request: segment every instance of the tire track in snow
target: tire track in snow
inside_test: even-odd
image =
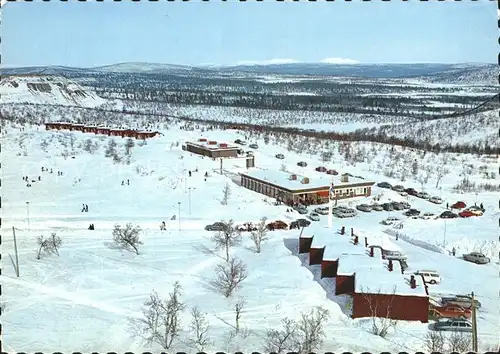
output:
[[[53,288],[16,279],[3,276],[0,276],[0,278],[4,284],[7,283],[16,284],[36,291],[37,292],[53,296],[54,298],[66,300],[75,305],[81,305],[101,310],[105,312],[112,313],[128,317],[140,317],[141,314],[126,310],[106,303],[101,301],[96,301],[81,295],[77,293],[65,291],[65,290]]]

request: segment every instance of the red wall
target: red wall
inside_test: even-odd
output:
[[[332,278],[337,276],[338,264],[338,260],[323,260],[321,263],[321,278]]]
[[[354,291],[354,279],[355,275],[337,275],[336,280],[335,278],[336,284],[336,288],[335,293],[336,295],[347,294],[351,295]]]
[[[321,264],[324,252],[324,247],[320,248],[310,248],[309,253],[309,265],[319,265]]]
[[[395,295],[391,294],[363,294],[353,293],[353,307],[352,318],[369,317],[373,317],[374,314],[377,317],[389,317],[386,315],[390,314],[390,318],[400,320],[405,320],[420,321],[424,323],[428,322],[429,297]],[[373,310],[370,310],[370,303],[372,303]],[[371,311],[375,312],[373,315]]]
[[[313,237],[304,238],[300,237],[299,240],[299,252],[300,254],[304,253],[308,253],[310,249],[312,243]]]

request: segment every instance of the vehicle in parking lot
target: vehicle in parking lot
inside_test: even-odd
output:
[[[430,195],[428,193],[424,192],[417,192],[417,194],[415,196],[422,199],[429,199],[430,197]]]
[[[233,142],[236,144],[242,145],[246,145],[246,142],[240,139],[237,139]]]
[[[313,221],[320,221],[320,215],[314,212],[313,212],[308,215],[308,218]]]
[[[464,308],[471,308],[473,304],[477,309],[481,308],[481,303],[476,299],[475,298],[473,303],[472,298],[470,295],[453,295],[455,296],[451,296],[443,297],[441,298],[441,302],[445,305],[456,305],[460,306]]]
[[[392,187],[392,185],[390,183],[386,182],[381,182],[377,184],[378,187],[383,188],[391,189]]]
[[[417,192],[414,188],[406,188],[404,191],[409,195],[415,196],[418,194],[418,190]]]
[[[453,204],[452,204],[450,208],[453,209],[461,209],[466,208],[466,206],[465,202],[461,201],[459,201],[457,202]]]
[[[404,201],[402,201],[398,203],[404,208],[402,209],[410,209],[411,207],[412,206],[408,203]]]
[[[371,212],[371,208],[370,205],[365,204],[361,204],[356,206],[356,209],[364,212]]]
[[[397,192],[401,192],[405,191],[404,188],[404,186],[400,185],[396,185],[392,187],[392,191],[393,190]]]
[[[452,212],[447,210],[442,213],[441,213],[439,217],[444,219],[448,219],[457,218],[458,216],[458,215]]]
[[[433,203],[436,204],[442,204],[443,202],[444,201],[440,198],[436,196],[433,196],[428,199],[428,200]]]
[[[483,253],[477,252],[470,252],[472,253],[465,254],[463,255],[463,259],[467,261],[472,262],[478,264],[486,264],[490,263],[490,258],[486,257]]]
[[[314,211],[315,212],[318,214],[323,215],[328,215],[329,209],[329,207],[317,207],[319,208],[315,208]]]
[[[319,166],[314,169],[318,172],[326,172],[327,170],[327,168],[323,166]]]
[[[268,230],[275,230],[286,229],[288,228],[288,224],[285,223],[285,222],[278,220],[277,220],[267,224],[266,226]]]
[[[375,204],[371,204],[370,206],[372,210],[378,211],[382,211],[385,209],[379,204],[373,203]]]
[[[405,208],[401,203],[397,202],[393,202],[391,203],[392,205],[394,210],[404,210]]]
[[[274,156],[278,159],[283,159],[286,157],[282,154],[277,154]]]
[[[258,144],[254,143],[253,143],[248,146],[253,149],[258,149]]]
[[[300,214],[307,214],[308,212],[308,211],[307,207],[306,207],[302,205],[297,205],[299,206],[294,207],[294,211],[295,210]]]
[[[429,317],[436,320],[444,318],[447,319],[469,319],[473,313],[470,309],[466,309],[459,306],[446,306],[444,307],[434,307],[430,308],[429,313]]]
[[[295,229],[303,227],[308,227],[311,223],[311,221],[301,218],[302,219],[298,219],[290,223],[289,229]]]
[[[463,218],[473,217],[474,216],[478,216],[477,214],[469,210],[464,210],[460,212],[459,211],[458,215]]]
[[[330,169],[326,171],[327,174],[332,175],[338,175],[338,172],[337,171],[333,169]]]
[[[307,167],[307,163],[305,161],[301,161],[297,163],[298,166],[303,167]]]
[[[410,217],[412,216],[416,216],[420,214],[420,211],[416,209],[410,209],[403,214]]]
[[[434,213],[426,212],[419,216],[420,219],[423,219],[428,220],[434,217],[435,215]]]
[[[397,251],[383,250],[382,252],[386,259],[389,260],[406,260],[407,258],[407,256],[403,253],[401,251]]]
[[[465,332],[472,332],[472,324],[469,320],[463,319],[447,319],[443,321],[439,321],[434,324],[433,329],[436,331],[442,331]]]
[[[399,195],[403,196],[407,196],[409,194],[407,192],[403,191],[398,193],[400,194]]]
[[[425,283],[434,284],[438,284],[442,281],[441,280],[440,276],[437,271],[431,270],[419,270],[414,273],[416,275],[422,276],[423,279]]]
[[[257,229],[257,227],[251,222],[246,222],[241,225],[237,225],[236,228],[238,231],[243,232],[247,232],[256,231]]]
[[[226,226],[226,224],[222,222],[216,222],[212,224],[210,224],[205,226],[205,230],[208,231],[224,231]]]
[[[336,217],[341,218],[353,217],[357,215],[357,212],[353,209],[347,208],[341,207],[343,208],[338,208],[333,210],[333,213]]]
[[[253,151],[248,151],[246,152],[247,156],[254,156],[254,155]]]
[[[482,216],[484,213],[484,209],[479,208],[481,207],[473,206],[472,206],[467,209],[467,210],[472,213],[473,213],[477,216]]]
[[[384,203],[381,205],[385,211],[393,211],[394,209],[393,203]]]
[[[381,224],[386,225],[391,225],[401,221],[401,219],[394,217],[389,217],[382,221],[381,220]]]

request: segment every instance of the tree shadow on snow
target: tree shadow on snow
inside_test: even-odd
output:
[[[304,267],[311,272],[313,276],[313,280],[315,281],[325,290],[327,299],[334,302],[338,304],[343,313],[350,317],[351,313],[351,310],[348,305],[350,301],[350,297],[343,295],[335,295],[335,289],[336,287],[335,278],[321,278],[321,265],[309,265],[309,256],[307,253],[301,254],[298,253],[299,245],[299,239],[297,238],[289,239],[291,238],[284,238],[283,242],[285,246],[290,252],[300,260],[302,268]]]

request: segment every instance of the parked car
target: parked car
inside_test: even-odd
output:
[[[226,224],[222,222],[216,222],[212,224],[210,224],[205,226],[205,230],[208,231],[224,231],[226,226]]]
[[[327,168],[323,166],[319,166],[314,169],[318,172],[326,172],[327,170]]]
[[[465,254],[463,255],[463,259],[467,261],[472,262],[478,264],[486,264],[490,263],[490,258],[487,257],[483,254],[479,252],[470,252],[472,253]]]
[[[356,209],[364,212],[371,212],[371,208],[370,205],[365,204],[361,204],[356,206]]]
[[[403,214],[410,217],[414,216],[418,216],[420,213],[420,211],[416,209],[410,209]]]
[[[408,188],[404,190],[408,195],[416,196],[418,194],[418,190],[417,192],[414,188]]]
[[[278,159],[283,159],[286,157],[282,154],[277,154],[274,156]]]
[[[370,206],[372,210],[378,211],[382,211],[385,209],[379,204],[373,203],[375,204],[371,204]]]
[[[472,206],[467,209],[467,210],[473,213],[477,216],[482,216],[484,213],[484,209],[479,208],[481,207],[473,206]]]
[[[257,229],[257,227],[251,222],[245,222],[245,223],[241,225],[237,225],[236,228],[238,231],[243,232],[247,232],[256,231]]]
[[[326,171],[327,174],[332,175],[338,175],[338,172],[337,171],[333,169],[330,169]]]
[[[317,207],[319,208],[315,208],[314,211],[315,212],[318,214],[323,215],[328,215],[329,209],[329,207]]]
[[[440,276],[437,271],[431,270],[418,270],[413,274],[422,276],[423,279],[425,283],[434,284],[438,284],[442,281],[441,280]]]
[[[301,167],[306,167],[307,165],[308,164],[304,161],[301,161],[296,164]]]
[[[300,214],[307,214],[308,212],[308,211],[307,207],[303,206],[304,205],[300,205],[293,208]]]
[[[426,212],[419,216],[420,219],[423,219],[428,220],[434,217],[435,215],[434,213]]]
[[[406,260],[407,258],[407,256],[403,253],[400,251],[395,251],[383,250],[383,254],[387,260]]]
[[[460,306],[464,308],[471,308],[473,304],[471,295],[455,295],[453,296],[443,297],[442,296],[441,301],[443,305],[456,305]],[[476,299],[474,299],[474,305],[477,309],[481,308],[481,303]]]
[[[268,230],[277,230],[286,229],[288,228],[288,224],[285,223],[285,222],[278,220],[272,222],[267,224],[266,226]]]
[[[438,320],[443,318],[448,319],[470,319],[472,312],[470,309],[465,309],[459,306],[448,306],[446,307],[434,307],[429,310],[429,317]]]
[[[433,329],[436,331],[443,331],[464,332],[472,332],[472,324],[469,320],[463,319],[448,319],[443,321],[439,321],[434,324]]]
[[[248,156],[254,156],[254,152],[252,151],[247,151],[246,154]]]
[[[458,215],[463,218],[473,217],[474,216],[478,216],[477,214],[469,210],[464,210],[460,212],[459,211]]]
[[[378,187],[383,188],[392,189],[392,185],[390,183],[386,182],[381,182],[377,184]]]
[[[453,319],[445,319],[437,321],[432,328],[436,331],[444,331],[461,332],[465,332],[472,333],[472,324],[470,320],[466,319],[460,319],[457,318]]]
[[[320,215],[317,213],[313,212],[308,215],[308,218],[313,221],[320,221]]]
[[[444,219],[448,219],[457,218],[458,216],[458,215],[450,211],[443,211],[445,212],[441,213],[439,217]]]
[[[411,207],[412,206],[408,203],[404,201],[398,203],[404,208],[402,209],[410,209]]]
[[[397,223],[401,221],[399,218],[393,217],[389,217],[384,220],[380,222],[384,225],[391,225]]]
[[[405,191],[404,186],[400,185],[396,185],[392,187],[392,191],[393,190],[397,192],[401,192]]]
[[[302,219],[298,219],[290,223],[289,229],[293,229],[305,227],[308,227],[311,223],[311,221],[301,218]]]
[[[358,214],[357,213],[354,209],[346,208],[341,208],[334,210],[333,213],[336,217],[341,218],[354,217]]]
[[[461,201],[459,201],[457,202],[453,204],[452,204],[450,208],[453,209],[462,209],[466,207],[466,206],[465,202]]]
[[[381,205],[385,211],[393,211],[394,209],[393,203],[384,203]]]
[[[405,209],[403,205],[401,203],[397,202],[393,202],[391,203],[392,205],[394,210],[403,210]]]
[[[403,191],[398,193],[400,194],[399,195],[403,196],[407,196],[409,194],[407,192]]]
[[[417,192],[416,197],[423,199],[429,199],[430,197],[430,195],[428,193],[424,192]]]
[[[357,175],[353,177],[363,180],[366,179],[362,176]]]
[[[443,202],[444,201],[440,198],[436,196],[433,196],[428,199],[428,200],[433,203],[436,204],[442,204]]]
[[[253,149],[258,149],[259,148],[258,144],[254,143],[253,143],[248,146]]]

